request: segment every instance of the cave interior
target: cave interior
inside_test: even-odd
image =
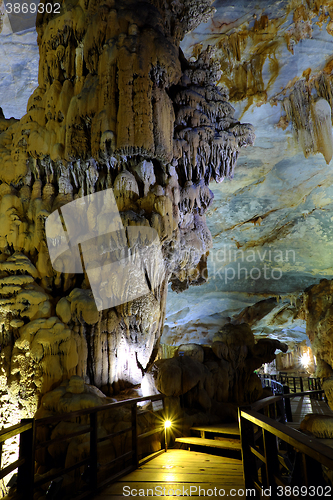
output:
[[[39,13],[9,13],[7,4],[0,0],[0,382],[1,426],[7,427],[27,418],[43,418],[124,399],[163,393],[173,414],[182,412],[185,425],[237,420],[237,406],[255,402],[265,394],[258,373],[315,376],[325,382],[325,394],[333,410],[333,229],[332,111],[333,107],[333,1],[329,0],[215,0],[70,0],[41,2]],[[61,452],[69,463],[80,452],[70,448],[48,453],[57,461]],[[122,414],[103,424],[108,432],[127,416]],[[5,463],[12,453],[10,446],[3,454]],[[53,437],[62,430],[54,428]]]

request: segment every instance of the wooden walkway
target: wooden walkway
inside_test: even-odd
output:
[[[160,455],[135,471],[125,476],[121,480],[105,489],[101,494],[96,496],[94,500],[123,500],[127,496],[131,498],[136,496],[142,499],[147,499],[157,495],[161,500],[176,496],[194,496],[202,498],[208,498],[221,496],[239,498],[245,498],[244,489],[243,471],[242,462],[239,460],[179,449],[174,449]],[[239,490],[237,492],[233,491],[231,495],[230,490]]]
[[[329,407],[324,401],[319,401],[315,399],[312,399],[308,396],[301,397],[295,397],[291,399],[291,407],[293,419],[292,423],[287,424],[292,427],[298,428],[300,423],[305,417],[308,413],[327,415],[333,416],[333,411]]]
[[[165,500],[171,496],[191,496],[203,498],[217,497],[221,496],[239,498],[245,498],[243,472],[241,459],[217,456],[204,453],[179,449],[171,449],[152,460],[105,489],[102,493],[96,496],[95,500],[122,500],[126,497],[138,497],[144,499],[150,499],[155,496]],[[290,399],[293,418],[293,422],[286,425],[297,429],[306,414],[312,413],[329,415],[333,416],[333,411],[322,401],[303,396]],[[206,440],[206,434],[213,431],[226,433],[223,425],[209,429],[205,427],[197,427],[193,430],[200,432],[201,438],[191,438],[202,442]],[[235,438],[239,431],[234,429],[235,425],[230,425],[229,434]]]

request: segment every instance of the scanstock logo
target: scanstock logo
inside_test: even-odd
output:
[[[156,230],[148,226],[141,226],[131,225],[124,228],[112,189],[108,189],[79,198],[51,213],[47,219],[45,225],[47,244],[52,265],[55,270],[62,273],[82,273],[86,271],[96,304],[99,311],[131,301],[143,296],[159,287],[164,277],[164,262],[158,234]]]

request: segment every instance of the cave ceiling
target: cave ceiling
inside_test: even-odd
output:
[[[257,335],[277,337],[290,343],[306,339],[304,320],[298,319],[299,295],[308,286],[332,275],[332,259],[333,181],[331,125],[333,50],[333,2],[290,0],[271,1],[263,0],[217,0],[214,5],[216,9],[214,17],[186,36],[181,45],[186,57],[195,59],[202,49],[210,45],[215,48],[215,58],[221,65],[222,74],[220,84],[228,88],[236,119],[255,125],[256,144],[241,151],[233,179],[211,184],[215,199],[207,214],[207,223],[213,238],[213,247],[208,258],[208,280],[200,286],[191,286],[180,294],[170,288],[168,298],[166,324],[162,342],[170,345],[192,341],[204,344],[226,321],[241,321],[240,311],[247,308],[243,313]],[[0,104],[6,117],[22,118],[28,99],[37,84],[38,52],[35,30],[31,29],[21,33],[13,33],[7,18],[3,15],[3,27],[0,37],[1,62],[0,81]],[[259,306],[252,305],[261,301]]]

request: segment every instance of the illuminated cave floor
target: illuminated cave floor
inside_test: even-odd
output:
[[[215,487],[217,492],[223,488],[225,496],[229,496],[232,489],[240,490],[244,488],[242,461],[236,459],[214,456],[208,454],[177,449],[162,454],[107,488],[99,495],[94,500],[123,500],[125,495],[131,497],[140,495],[139,490],[147,494],[139,497],[143,499],[157,496],[162,499],[170,498],[170,496],[194,496],[202,498],[211,498]],[[239,491],[237,498],[246,498]]]

